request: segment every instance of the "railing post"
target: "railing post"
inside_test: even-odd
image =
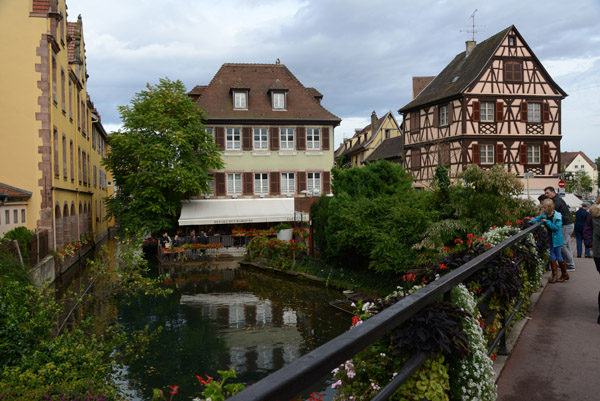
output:
[[[498,352],[499,355],[509,355],[509,352],[507,348],[506,339],[506,334],[508,329],[507,327],[506,310],[504,309],[503,308],[501,316],[502,328],[502,332],[500,344]]]

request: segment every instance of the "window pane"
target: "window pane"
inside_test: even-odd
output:
[[[276,109],[284,109],[285,107],[285,94],[283,93],[273,93],[273,108]]]
[[[239,128],[227,128],[226,135],[226,149],[231,150],[236,150],[241,149],[241,129]]]
[[[320,149],[320,129],[318,128],[308,128],[307,131],[307,137],[306,139],[307,143],[306,145],[307,149]]]
[[[26,222],[26,214],[25,209],[21,209],[21,222],[24,223]]]
[[[246,94],[245,92],[235,92],[234,96],[235,100],[235,103],[234,108],[239,109],[247,109]]]
[[[281,128],[280,131],[280,149],[294,149],[294,132],[293,128]]]
[[[540,115],[540,111],[541,105],[538,103],[529,103],[527,104],[528,108],[528,121],[531,122],[540,122],[541,120]]]
[[[291,194],[295,193],[295,177],[294,173],[282,173],[281,176],[281,192],[284,194]]]
[[[441,106],[439,110],[439,124],[442,125],[447,125],[448,123],[448,110],[447,106]]]
[[[481,104],[481,121],[492,122],[494,121],[494,103],[488,102],[484,102],[482,103]]]
[[[269,149],[268,148],[267,140],[268,134],[267,128],[255,128],[253,137],[254,141],[254,149],[262,149],[264,150]]]

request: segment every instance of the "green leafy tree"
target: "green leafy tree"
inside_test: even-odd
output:
[[[430,207],[433,193],[411,189],[412,179],[402,167],[385,161],[343,170],[333,169],[333,192],[337,195],[326,201],[320,200],[314,212],[317,244],[325,249],[328,260],[333,264],[345,267],[368,268],[379,272],[394,271],[401,271],[412,268],[415,254],[411,246],[423,239],[423,231],[438,214]]]
[[[565,182],[565,191],[569,193],[573,193],[577,195],[582,197],[586,197],[592,192],[593,188],[593,181],[591,177],[584,171],[578,171],[574,172],[567,172]]]
[[[122,228],[137,232],[146,230],[152,232],[175,226],[181,207],[181,201],[209,190],[209,170],[224,167],[219,152],[210,135],[205,132],[202,122],[203,114],[190,99],[182,82],[164,78],[155,86],[148,84],[146,89],[136,94],[129,105],[118,107],[124,127],[108,137],[110,152],[102,164],[111,172],[118,188],[114,198],[107,199],[108,217],[114,217],[119,221]]]

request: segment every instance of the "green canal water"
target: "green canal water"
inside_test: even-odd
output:
[[[162,388],[166,395],[170,385],[179,385],[179,394],[175,399],[188,400],[201,395],[202,388],[195,375],[218,377],[217,371],[233,367],[238,375],[237,381],[249,386],[347,330],[351,324],[351,316],[329,305],[330,301],[344,298],[340,292],[275,274],[249,268],[240,268],[237,261],[212,262],[192,267],[172,269],[162,284],[174,290],[168,298],[157,299],[146,297],[120,300],[116,308],[117,321],[129,330],[151,329],[161,325],[165,329],[150,343],[146,353],[123,371],[121,385],[131,400],[143,401],[151,400],[153,388]],[[315,391],[325,395],[324,400],[332,399],[335,390],[330,389],[331,378],[325,378],[321,383],[307,390],[305,395]]]

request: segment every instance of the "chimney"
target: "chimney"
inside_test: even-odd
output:
[[[473,41],[466,41],[466,56],[467,58],[475,47],[476,45],[476,41],[472,40]]]
[[[377,122],[378,118],[376,113],[377,112],[373,111],[371,117],[371,135],[374,135],[376,132],[378,127],[377,126]]]

